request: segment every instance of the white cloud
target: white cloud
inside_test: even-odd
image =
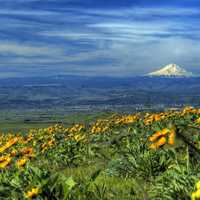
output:
[[[115,17],[120,16],[118,17],[137,16],[145,17],[148,16],[183,16],[198,15],[200,14],[200,10],[197,8],[191,8],[173,7],[133,7],[129,8],[115,9],[111,9],[103,10],[99,9],[93,10],[95,9],[79,10],[82,11],[84,13],[96,15],[105,16],[111,16]]]
[[[27,33],[26,39],[30,39],[29,43],[6,41],[1,38],[0,47],[1,60],[0,67],[9,66],[17,66],[18,69],[31,69],[35,67],[42,66],[52,70],[62,70],[66,72],[99,74],[124,75],[130,75],[146,73],[170,62],[174,62],[181,65],[187,69],[187,67],[195,67],[200,61],[199,54],[200,48],[200,44],[199,40],[192,39],[192,37],[200,37],[199,19],[190,20],[190,16],[197,16],[200,14],[198,9],[194,8],[142,8],[137,7],[133,8],[110,10],[89,10],[73,8],[59,8],[61,12],[54,12],[46,10],[18,10],[0,9],[0,15],[9,15],[0,19],[2,26],[1,30],[6,29],[5,34],[2,30],[3,34],[13,37],[13,40],[19,41],[24,39],[19,35],[20,31]],[[33,16],[33,21],[29,21],[26,16]],[[187,20],[182,20],[181,16],[188,17]],[[16,18],[15,15],[24,16]],[[15,34],[15,30],[19,32]],[[65,10],[70,12],[63,12]]]
[[[63,54],[63,50],[59,48],[56,48],[52,46],[47,46],[49,47],[43,46],[25,45],[20,43],[12,42],[10,42],[0,41],[0,53],[5,55],[6,54],[14,54],[20,56],[52,56],[56,55]]]
[[[28,15],[28,16],[32,15],[30,16],[35,15],[42,16],[53,15],[58,14],[58,13],[50,11],[38,10],[22,10],[6,9],[0,9],[0,15]]]
[[[73,28],[70,30],[66,30],[48,31],[40,32],[39,35],[50,37],[58,37],[63,38],[67,40],[73,40],[78,41],[82,40],[94,42],[99,42],[100,40],[107,41],[118,41],[136,43],[147,43],[153,41],[157,41],[162,40],[163,37],[174,37],[178,36],[187,38],[191,36],[200,36],[200,29],[194,24],[186,24],[180,21],[170,21],[168,20],[164,21],[160,20],[148,22],[144,21],[123,21],[119,20],[114,22],[110,22],[87,24],[84,30],[73,30]]]
[[[188,39],[184,39],[179,37],[170,38],[161,40],[155,43],[156,42],[149,43],[148,45],[144,44],[140,44],[138,45],[129,43],[123,44],[125,43],[118,43],[114,42],[111,47],[110,52],[114,55],[120,60],[119,64],[122,70],[128,74],[139,73],[146,73],[162,66],[171,62],[179,64],[189,70],[191,66],[198,67],[200,62],[199,54],[200,48],[200,42]]]

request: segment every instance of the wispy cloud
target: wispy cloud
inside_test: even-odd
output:
[[[21,10],[5,9],[0,9],[0,15],[8,15],[13,16],[11,15],[26,16],[35,16],[33,15],[44,16],[51,15],[60,14],[55,12],[50,11],[38,10]]]
[[[151,0],[144,0],[142,5],[129,1],[117,2],[113,0],[109,1],[109,6],[103,6],[102,1],[97,0],[95,4],[88,0],[84,1],[76,0],[49,0],[45,1],[37,0],[17,0],[14,2],[10,0],[6,3],[2,0],[0,0],[1,4],[0,13],[0,56],[1,60],[0,65],[0,73],[5,66],[20,73],[30,74],[41,72],[43,68],[47,71],[63,73],[93,74],[132,75],[144,73],[169,62],[175,62],[187,68],[196,68],[200,62],[199,56],[200,46],[200,30],[199,25],[200,11],[199,7],[195,6],[187,7],[183,5],[152,3],[151,7],[148,2],[154,2]],[[130,2],[130,7],[126,5]]]
[[[191,8],[173,7],[130,7],[132,8],[110,9],[112,10],[106,9],[94,9],[82,10],[82,12],[89,14],[104,16],[117,16],[121,17],[134,16],[140,16],[142,17],[151,16],[193,16],[200,15],[200,10],[197,8]]]
[[[34,56],[49,56],[58,55],[63,52],[61,49],[53,47],[37,46],[25,45],[18,43],[16,43],[0,41],[0,53],[1,55],[5,55],[12,54],[20,56],[29,56],[33,57]]]

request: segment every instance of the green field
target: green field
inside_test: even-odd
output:
[[[32,110],[24,112],[20,111],[14,111],[7,111],[1,112],[0,119],[0,132],[12,132],[16,133],[17,132],[26,133],[29,129],[38,128],[45,128],[52,125],[57,124],[62,124],[66,126],[68,126],[72,125],[76,123],[88,123],[95,120],[96,119],[102,117],[107,116],[112,113],[99,112],[90,114],[79,113],[75,114],[66,114],[65,112],[61,113],[60,110],[58,113],[54,112],[54,113],[46,111],[38,111]]]
[[[199,136],[200,126],[200,109],[187,108],[180,111],[171,111],[163,113],[136,113],[131,115],[127,115],[108,113],[101,113],[88,115],[82,114],[76,114],[60,117],[47,115],[47,118],[36,118],[40,115],[30,115],[31,113],[22,116],[9,113],[10,123],[2,122],[2,129],[7,130],[21,131],[22,134],[10,134],[7,132],[1,135],[0,158],[0,193],[1,199],[39,199],[37,200],[47,199],[58,200],[71,199],[118,200],[134,199],[139,200],[157,200],[190,199],[192,195],[194,200],[199,198],[200,162]],[[29,121],[23,122],[27,116],[33,116]],[[62,124],[54,124],[57,122],[62,122]],[[10,119],[15,116],[13,121]]]

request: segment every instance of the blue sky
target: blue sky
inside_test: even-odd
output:
[[[130,76],[144,74],[161,67],[169,63],[176,63],[188,70],[198,73],[200,72],[200,4],[199,0],[125,0],[121,1],[111,0],[0,0],[0,77],[49,75],[60,74]]]

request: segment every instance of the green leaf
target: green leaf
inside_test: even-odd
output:
[[[69,190],[71,190],[76,184],[76,182],[72,179],[74,178],[70,177],[66,180],[65,185],[67,185]]]
[[[76,184],[76,182],[74,181],[72,177],[69,177],[64,183],[63,187],[64,195],[64,200],[68,198],[69,193]]]
[[[93,181],[97,180],[96,179],[99,175],[101,171],[100,169],[96,171],[91,175],[91,180]]]

